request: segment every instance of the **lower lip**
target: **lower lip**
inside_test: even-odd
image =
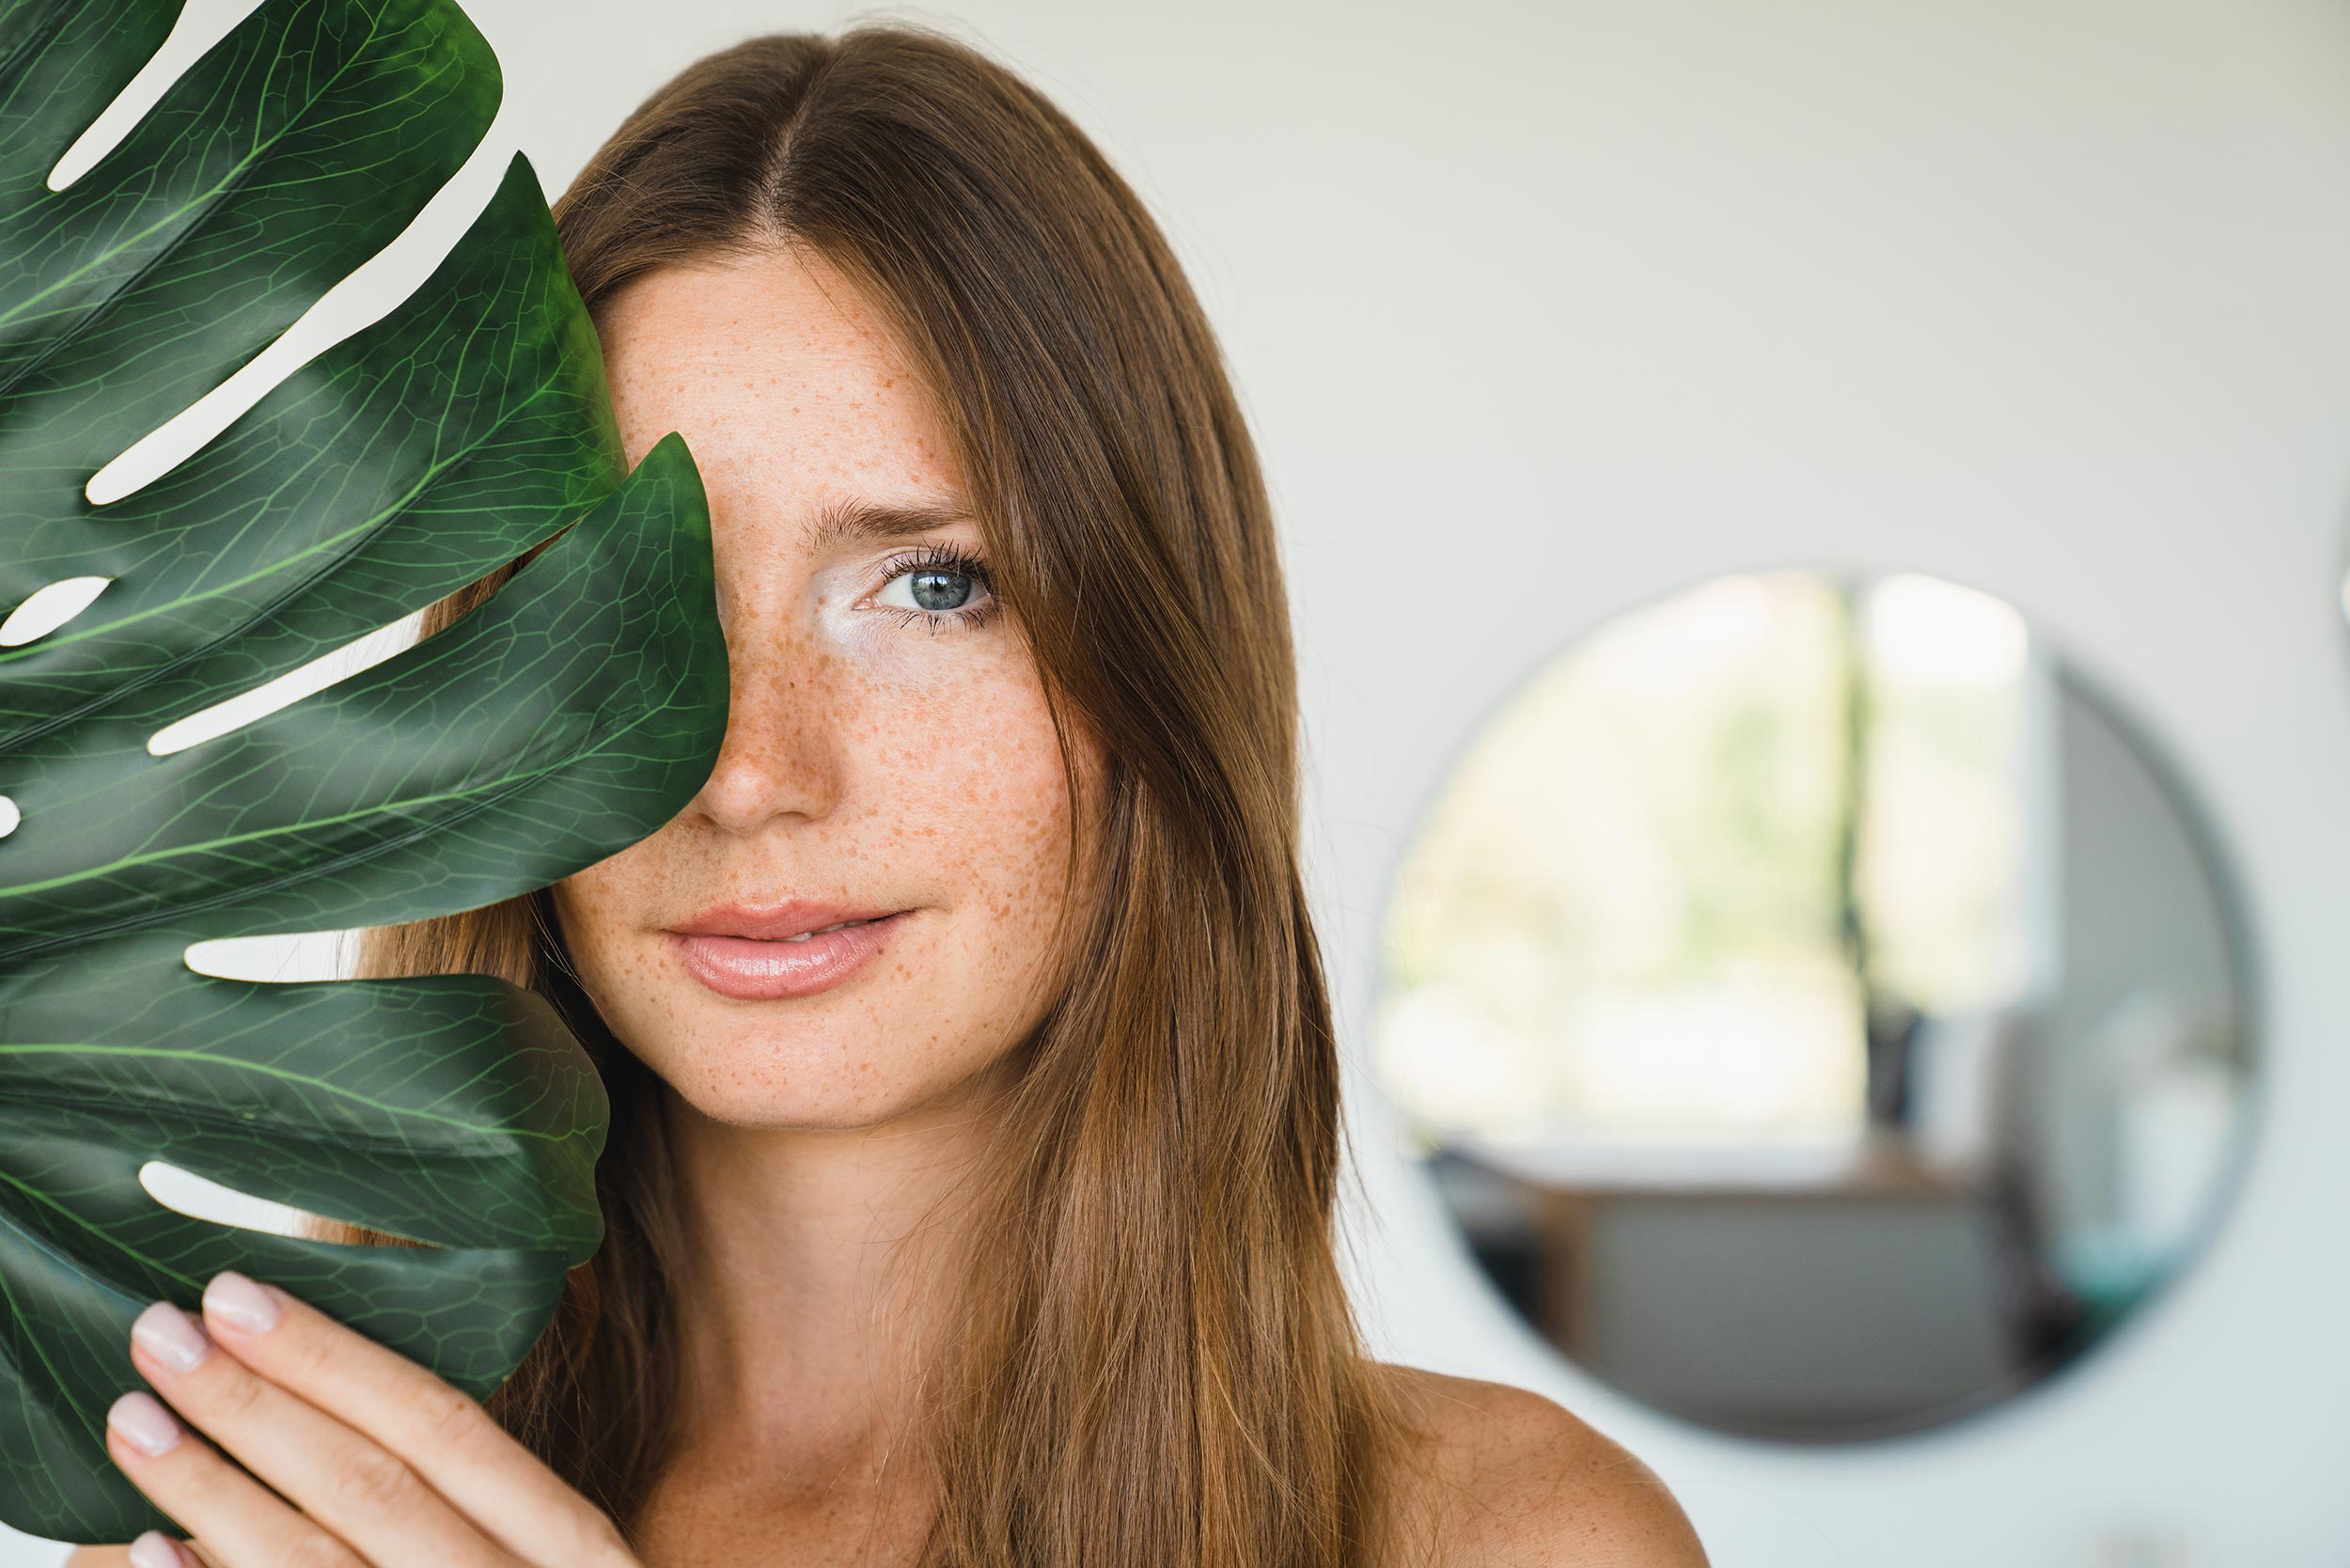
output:
[[[712,990],[737,999],[776,999],[813,995],[847,980],[885,945],[911,911],[901,911],[885,918],[810,936],[803,941],[766,940],[733,936],[668,933],[689,972]]]

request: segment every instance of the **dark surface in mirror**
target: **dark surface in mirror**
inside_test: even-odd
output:
[[[1856,581],[1796,571],[1721,578],[1601,627],[1491,713],[1418,824],[1386,910],[1375,1066],[1431,1177],[1491,1281],[1536,1330],[1590,1372],[1656,1407],[1717,1429],[1790,1440],[1846,1440],[1919,1429],[2002,1400],[2078,1358],[2192,1257],[2232,1180],[2247,1116],[2253,1041],[2232,910],[2204,836],[2149,753],[2006,604],[1966,588],[1908,573]]]

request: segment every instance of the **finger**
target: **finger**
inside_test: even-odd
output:
[[[170,1536],[160,1530],[149,1529],[143,1532],[129,1544],[127,1557],[131,1568],[202,1568],[197,1560]]]
[[[204,1291],[205,1325],[235,1358],[347,1426],[368,1435],[409,1467],[487,1537],[522,1562],[567,1568],[635,1568],[636,1560],[611,1518],[565,1482],[491,1418],[478,1402],[400,1354],[342,1325],[281,1289],[224,1270]]]
[[[297,1560],[316,1568],[367,1568],[349,1549],[189,1431],[159,1399],[145,1390],[132,1390],[118,1397],[107,1413],[106,1445],[110,1457],[150,1499],[182,1527],[204,1538],[211,1560],[221,1568],[257,1568]]]
[[[428,1561],[454,1568],[512,1568],[513,1559],[490,1542],[401,1461],[370,1439],[217,1348],[196,1322],[167,1301],[149,1306],[133,1326],[133,1362],[182,1420],[210,1436],[308,1521],[367,1560],[389,1568]],[[226,1498],[237,1494],[222,1481],[193,1499],[194,1512],[174,1514],[210,1544],[218,1535],[231,1568],[246,1568],[219,1520]],[[281,1559],[254,1559],[254,1568]]]

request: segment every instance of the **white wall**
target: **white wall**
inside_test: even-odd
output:
[[[1271,468],[1297,610],[1310,752],[1312,868],[1351,1049],[1362,1058],[1381,895],[1412,818],[1480,713],[1546,656],[1608,615],[1714,572],[1791,564],[1920,569],[2013,601],[2167,745],[2234,853],[2259,949],[2272,1054],[2260,1147],[2240,1202],[2202,1269],[2088,1364],[2026,1401],[1947,1434],[1851,1451],[1809,1452],[1716,1439],[1631,1409],[1549,1356],[1475,1279],[1427,1195],[1386,1155],[1382,1107],[1357,1073],[1355,1124],[1373,1220],[1356,1213],[1365,1306],[1390,1357],[1543,1388],[1628,1443],[1674,1484],[1724,1568],[2289,1567],[2350,1562],[2350,1336],[2339,1330],[2350,1273],[2337,1195],[2350,1190],[2350,647],[2336,606],[2350,467],[2350,11],[2317,0],[1574,0],[1397,8],[993,0],[890,11],[951,24],[1027,72],[1104,143],[1167,225],[1224,337]],[[509,108],[471,174],[460,224],[517,141],[556,191],[635,98],[692,55],[753,31],[830,24],[851,12],[746,0],[667,0],[653,29],[636,0],[471,0],[509,69]],[[2181,1556],[2123,1556],[2129,1539]]]

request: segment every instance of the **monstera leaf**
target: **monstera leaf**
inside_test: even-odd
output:
[[[501,88],[488,44],[446,0],[271,0],[189,71],[122,143],[62,192],[46,186],[57,159],[152,55],[175,21],[175,0],[0,0],[0,609],[65,578],[109,580],[83,612],[39,638],[0,650],[0,789],[17,816],[0,853],[0,1519],[37,1535],[88,1544],[171,1527],[105,1454],[102,1412],[141,1379],[128,1357],[128,1325],[150,1298],[191,1306],[221,1267],[273,1280],[479,1397],[504,1381],[550,1320],[565,1270],[593,1254],[603,1234],[591,1180],[609,1105],[587,1058],[540,997],[482,975],[253,984],[190,970],[185,949],[202,938],[347,929],[458,911],[542,886],[645,838],[686,803],[715,761],[728,700],[702,489],[681,439],[666,437],[626,479],[599,353],[534,173],[520,156],[461,243],[402,306],[307,364],[173,471],[118,502],[91,504],[90,476],[236,369],[408,223],[487,132]],[[559,534],[488,603],[443,634],[234,731],[180,749],[149,749],[156,731],[380,628]],[[255,1196],[411,1237],[423,1247],[348,1246],[202,1220],[155,1201],[138,1174],[152,1160]]]

